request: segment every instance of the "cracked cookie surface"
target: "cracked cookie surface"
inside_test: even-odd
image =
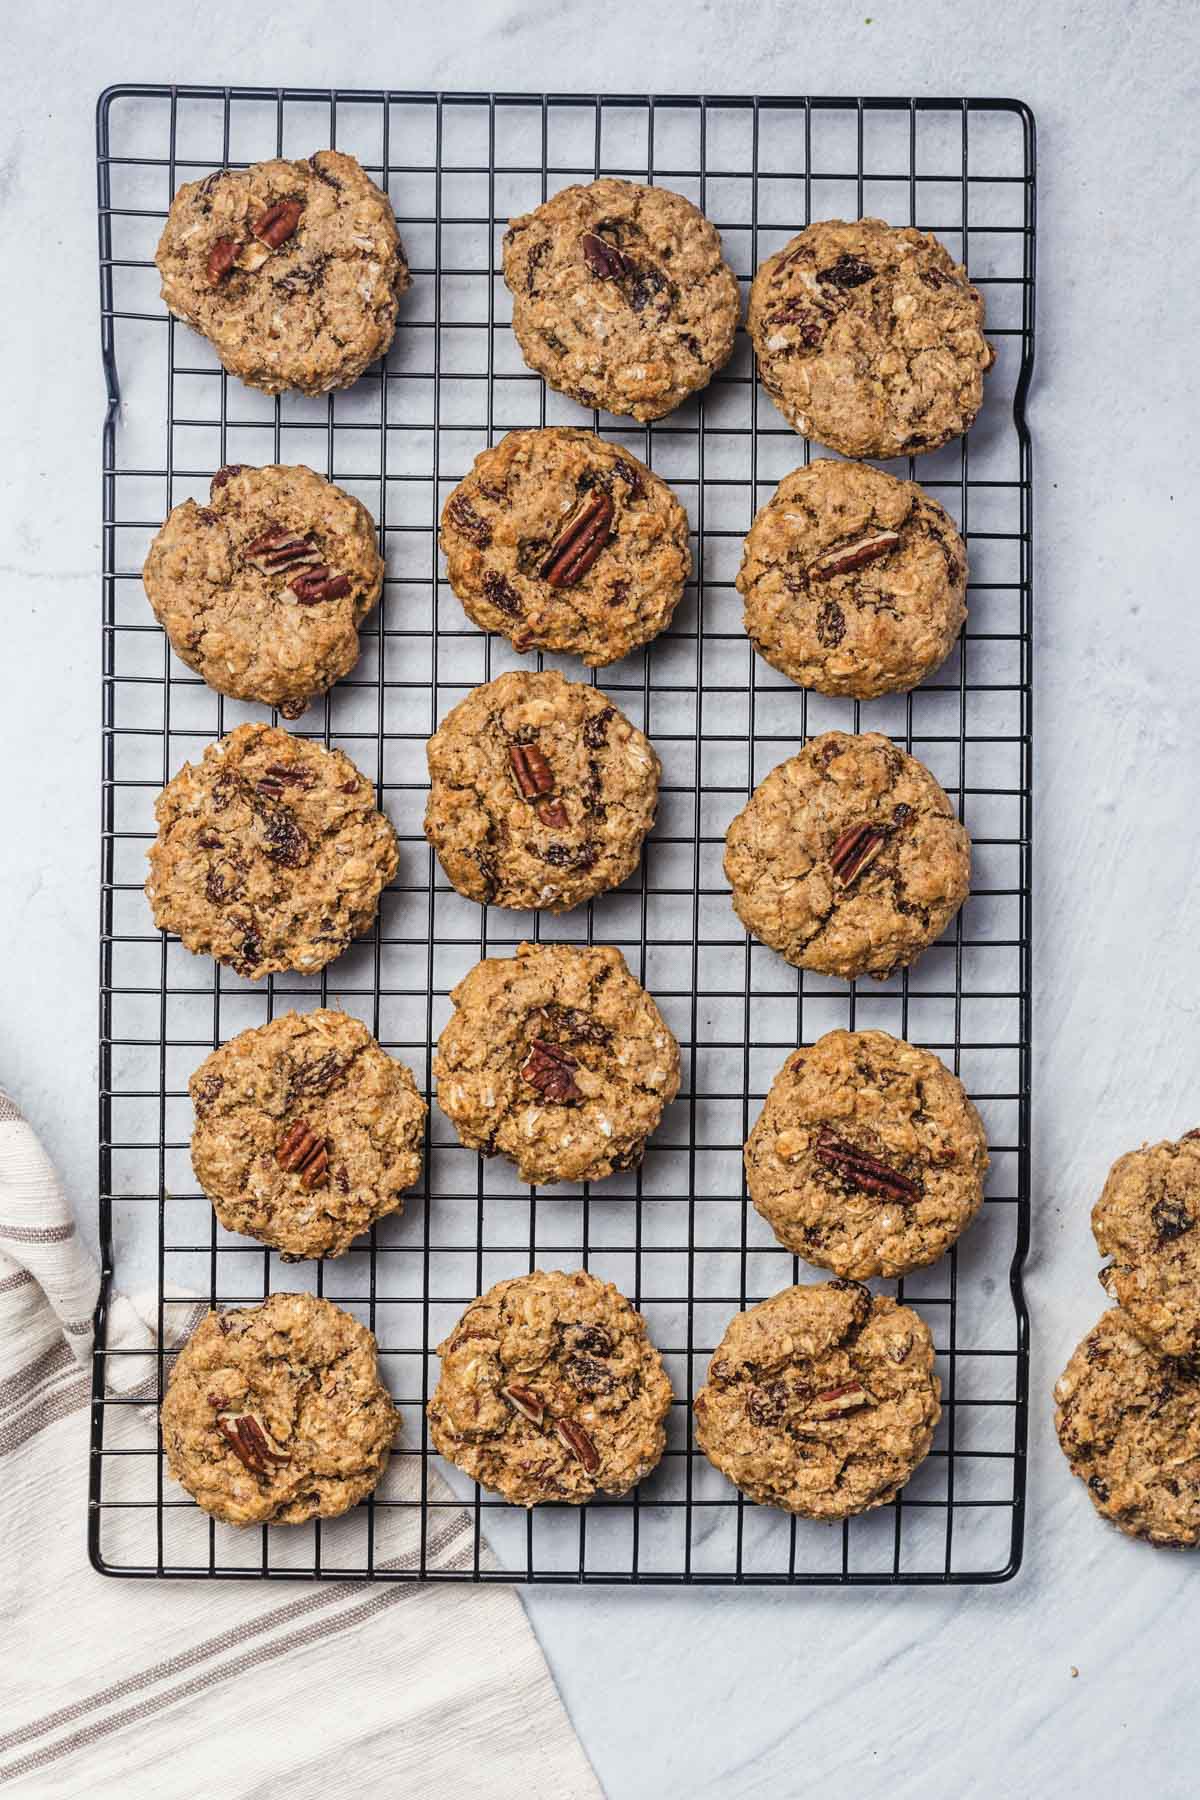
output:
[[[662,417],[707,383],[731,356],[740,312],[738,279],[722,259],[719,232],[690,201],[672,191],[608,177],[562,190],[531,213],[511,220],[503,245],[503,277],[513,296],[513,330],[526,364],[580,404],[645,421]]]
[[[691,565],[687,514],[670,487],[627,450],[580,429],[550,427],[515,431],[476,457],[472,470],[450,495],[442,511],[440,536],[449,582],[470,618],[484,630],[505,634],[520,652],[533,648],[577,654],[591,667],[614,662],[655,637],[667,626],[683,593]]]
[[[912,689],[949,656],[966,615],[967,558],[962,541],[946,511],[916,484],[860,464],[821,459],[786,476],[768,502],[757,513],[747,537],[737,584],[745,603],[743,627],[767,662],[802,686],[826,694],[865,698]]]
[[[302,1014],[290,1011],[262,1026],[243,1031],[205,1059],[188,1082],[196,1120],[191,1142],[192,1166],[223,1227],[263,1241],[294,1258],[339,1256],[376,1221],[403,1208],[403,1191],[420,1177],[426,1108],[408,1069],[388,1056],[361,1022],[340,1011],[321,1009]]]
[[[940,1413],[940,1383],[933,1371],[934,1351],[929,1329],[913,1310],[848,1280],[819,1285],[791,1287],[733,1318],[710,1362],[707,1381],[694,1402],[697,1442],[710,1461],[752,1500],[813,1519],[839,1520],[891,1501],[929,1452]]]
[[[395,331],[399,297],[409,285],[409,272],[390,202],[352,155],[323,149],[305,160],[268,160],[244,169],[223,169],[177,190],[155,256],[167,308],[209,339],[224,367],[249,385],[272,394],[291,389],[314,395],[347,386],[388,349]]]
[[[1156,1354],[1133,1330],[1122,1306],[1105,1313],[1076,1348],[1054,1390],[1058,1439],[1073,1473],[1083,1482],[1097,1511],[1127,1534],[1163,1547],[1190,1548],[1200,1541],[1200,1379],[1193,1365]]]
[[[654,822],[661,769],[651,744],[598,688],[566,681],[558,672],[527,673],[517,670],[478,687],[449,713],[427,746],[431,785],[424,830],[454,888],[479,903],[562,912],[620,884],[637,865],[644,837]]]
[[[547,1500],[583,1505],[597,1494],[621,1496],[648,1475],[663,1455],[673,1389],[641,1316],[615,1287],[586,1273],[540,1271],[498,1283],[470,1306],[438,1350],[442,1363],[440,1379],[427,1411],[436,1450],[483,1486],[526,1508]]]
[[[259,1306],[208,1314],[188,1339],[173,1366],[161,1410],[163,1444],[170,1474],[215,1518],[234,1525],[294,1523],[339,1516],[373,1490],[384,1473],[401,1420],[378,1374],[376,1341],[369,1329],[330,1302],[305,1293],[276,1293]]]
[[[396,871],[399,856],[392,824],[375,808],[373,787],[345,755],[265,725],[244,725],[207,748],[199,765],[185,764],[155,802],[158,836],[148,853],[150,871],[145,888],[157,927],[176,932],[188,950],[209,955],[251,979],[287,969],[309,974],[325,966],[373,922],[381,893]]]
[[[855,221],[830,220],[811,224],[759,267],[751,289],[748,321],[762,384],[793,429],[847,456],[886,458],[935,450],[970,427],[983,401],[983,376],[995,357],[983,334],[984,300],[945,248],[933,235],[868,218]]]
[[[1191,1131],[1178,1141],[1166,1140],[1123,1155],[1114,1163],[1092,1213],[1092,1228],[1100,1253],[1113,1259],[1098,1277],[1110,1298],[1121,1305],[1133,1330],[1162,1355],[1200,1359],[1200,1134]]]
[[[180,659],[219,693],[276,706],[291,719],[353,667],[359,656],[358,627],[380,596],[384,571],[372,518],[361,503],[305,466],[228,467],[214,475],[209,502],[202,507],[190,498],[173,509],[152,544],[142,574],[149,603]]]
[[[894,1277],[939,1259],[957,1239],[979,1211],[988,1159],[984,1126],[961,1083],[934,1054],[879,1031],[835,1030],[789,1056],[775,1079],[745,1148],[745,1169],[751,1201],[782,1244],[811,1263],[848,1278]]]
[[[450,993],[455,1012],[441,1033],[434,1064],[438,1101],[466,1146],[513,1160],[522,1182],[593,1181],[640,1163],[646,1141],[679,1088],[679,1047],[654,1002],[631,975],[620,951],[613,947],[525,943],[513,958],[483,959]]]
[[[927,768],[877,733],[856,735],[833,731],[821,735],[765,777],[727,831],[724,867],[736,912],[748,931],[798,966],[851,979],[866,972],[881,979],[909,963],[941,933],[969,894],[970,843],[946,795]]]

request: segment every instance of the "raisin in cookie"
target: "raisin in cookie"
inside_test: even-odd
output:
[[[483,959],[449,995],[456,1011],[441,1034],[434,1065],[440,1104],[466,1146],[511,1159],[525,1182],[593,1181],[640,1163],[646,1141],[679,1088],[679,1047],[652,999],[631,975],[619,950],[612,947],[525,943],[513,958]]]
[[[909,963],[944,931],[969,891],[970,843],[944,791],[926,768],[878,733],[855,735],[832,731],[814,739],[764,779],[727,831],[724,867],[736,912],[747,930],[798,966],[851,979],[866,972],[881,979]]]
[[[934,450],[968,429],[983,403],[983,377],[995,356],[983,335],[984,300],[944,247],[933,235],[868,218],[850,222],[834,220],[811,224],[759,267],[751,289],[748,320],[762,383],[789,423],[802,434],[848,456],[885,458]]]
[[[224,169],[178,189],[155,256],[167,308],[210,340],[224,368],[250,385],[272,394],[291,389],[314,395],[347,386],[388,349],[395,331],[399,297],[411,280],[391,204],[352,155],[324,149],[301,161],[274,159],[243,169]]]
[[[651,745],[600,690],[546,673],[511,672],[477,688],[449,713],[427,746],[431,785],[424,830],[453,886],[471,900],[508,907],[564,911],[620,884],[637,865],[643,839],[654,823],[661,766]]]
[[[1162,1547],[1190,1548],[1200,1541],[1200,1377],[1194,1365],[1159,1355],[1136,1334],[1122,1305],[1105,1313],[1077,1347],[1055,1387],[1057,1437],[1073,1473],[1082,1480],[1097,1511],[1128,1534]]]
[[[169,1470],[206,1512],[229,1524],[292,1524],[341,1515],[375,1488],[387,1466],[400,1418],[378,1374],[376,1341],[370,1330],[329,1301],[304,1293],[276,1293],[256,1307],[209,1313],[189,1338],[174,1364],[161,1410],[162,1439]]]
[[[776,1078],[745,1147],[745,1167],[750,1199],[783,1245],[812,1263],[848,1278],[895,1277],[940,1258],[980,1210],[988,1158],[984,1128],[961,1083],[934,1054],[881,1032],[835,1030],[789,1056]]]
[[[252,979],[287,969],[309,974],[325,966],[373,922],[382,890],[396,872],[398,857],[394,828],[375,807],[373,787],[346,756],[266,725],[244,725],[207,748],[199,765],[185,764],[155,802],[158,836],[148,853],[150,872],[145,887],[157,927],[177,933],[188,950],[208,954]]]
[[[747,538],[737,586],[745,601],[744,628],[765,660],[799,684],[824,694],[867,698],[913,688],[947,658],[966,616],[967,567],[964,546],[947,512],[918,486],[861,464],[822,459],[785,477],[770,500],[758,511]]]
[[[502,632],[520,651],[536,648],[578,654],[588,666],[611,664],[664,630],[681,598],[690,569],[687,513],[669,487],[628,451],[579,429],[547,428],[515,431],[477,457],[471,472],[450,495],[442,512],[440,541],[447,558],[448,580],[472,620],[484,630]]]
[[[512,220],[503,245],[503,273],[513,297],[513,330],[526,363],[555,388],[585,405],[645,421],[662,417],[707,383],[731,355],[740,312],[740,293],[736,275],[722,259],[719,233],[691,202],[672,191],[604,177],[590,184],[567,187],[529,214]]]
[[[1105,1290],[1122,1307],[1130,1327],[1163,1356],[1200,1358],[1200,1132],[1192,1131],[1178,1141],[1165,1141],[1125,1154],[1114,1163],[1092,1213],[1092,1228],[1100,1253],[1113,1259],[1099,1275]]]
[[[402,1192],[420,1177],[426,1107],[407,1068],[388,1057],[361,1022],[341,1012],[323,1009],[301,1015],[291,1011],[258,1028],[243,1031],[207,1058],[190,1078],[189,1090],[197,1118],[190,1149],[194,1171],[225,1229],[250,1235],[294,1258],[339,1256],[378,1219],[403,1208]]]
[[[940,1413],[940,1381],[933,1372],[934,1350],[929,1330],[915,1312],[850,1280],[814,1286],[793,1286],[733,1318],[710,1362],[707,1382],[694,1401],[697,1441],[707,1458],[752,1500],[813,1519],[838,1520],[891,1501],[929,1452]]]
[[[142,573],[147,596],[177,655],[219,693],[276,706],[290,719],[353,667],[359,655],[358,627],[380,596],[384,571],[370,514],[357,500],[304,466],[252,468],[230,465],[214,475],[209,503],[201,507],[191,498],[174,508],[153,542]]]
[[[435,1449],[483,1486],[526,1508],[548,1500],[582,1505],[598,1494],[623,1496],[657,1465],[665,1448],[665,1422],[672,1400],[671,1384],[641,1316],[614,1286],[582,1272],[539,1271],[497,1284],[469,1307],[438,1351],[442,1376],[427,1409]]]

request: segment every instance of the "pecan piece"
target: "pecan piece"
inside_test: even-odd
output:
[[[283,567],[306,564],[320,564],[321,554],[309,537],[291,532],[282,527],[271,527],[244,547],[243,555],[263,571],[268,573]]]
[[[921,1197],[922,1190],[919,1184],[904,1176],[884,1162],[857,1148],[824,1127],[818,1136],[814,1151],[817,1161],[839,1174],[851,1185],[868,1192],[881,1194],[902,1204],[913,1203]]]
[[[206,261],[206,275],[211,286],[217,287],[228,278],[234,266],[239,247],[234,240],[223,237],[216,240],[209,251]]]
[[[295,233],[304,208],[302,202],[294,200],[284,200],[276,203],[265,211],[251,227],[254,236],[273,250],[277,249]]]
[[[218,1417],[215,1426],[239,1458],[254,1474],[267,1475],[271,1474],[271,1464],[287,1464],[291,1458],[273,1449],[270,1442],[258,1421],[252,1414],[245,1414],[233,1419]]]
[[[535,1424],[541,1425],[545,1412],[545,1400],[533,1390],[523,1385],[510,1383],[500,1389],[501,1396],[518,1412]]]
[[[873,1398],[861,1382],[853,1381],[818,1393],[814,1396],[809,1408],[809,1415],[819,1418],[834,1418],[864,1405],[873,1404]]]
[[[553,798],[541,801],[534,809],[537,817],[541,823],[551,828],[560,829],[566,827],[569,821],[565,808],[559,799]]]
[[[308,605],[344,597],[351,591],[350,577],[343,573],[332,573],[324,563],[310,569],[306,569],[291,580],[288,585],[295,595],[299,603]]]
[[[509,759],[518,788],[523,798],[532,800],[552,792],[555,784],[552,770],[543,752],[535,745],[512,744],[509,749]]]
[[[553,588],[575,586],[593,566],[607,542],[614,514],[613,501],[608,494],[598,491],[591,494],[558,534],[539,569],[540,576]]]
[[[599,1454],[592,1440],[585,1430],[574,1421],[561,1419],[555,1421],[555,1431],[561,1442],[581,1464],[587,1473],[592,1474],[598,1469],[600,1462]]]
[[[616,247],[594,233],[586,232],[581,237],[580,244],[583,255],[591,271],[601,279],[614,280],[619,279],[631,272],[631,266],[628,260]]]
[[[286,787],[312,788],[316,778],[313,772],[305,768],[287,764],[277,763],[268,766],[255,784],[258,791],[273,798],[280,796]]]
[[[828,576],[846,573],[888,556],[901,544],[900,534],[890,529],[871,533],[846,545],[839,546],[825,552],[810,565],[810,573]]]
[[[306,1121],[299,1119],[287,1133],[276,1148],[275,1156],[277,1164],[283,1172],[299,1174],[304,1191],[311,1191],[326,1180],[329,1166],[327,1141],[317,1136]]]
[[[842,889],[849,887],[879,854],[887,839],[887,830],[865,822],[851,827],[837,839],[830,854],[830,863],[835,880]]]
[[[551,1101],[569,1101],[583,1099],[583,1094],[576,1084],[572,1073],[579,1065],[577,1060],[558,1045],[541,1038],[533,1038],[531,1042],[530,1052],[520,1071],[521,1078]]]

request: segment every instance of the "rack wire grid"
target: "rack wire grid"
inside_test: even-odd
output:
[[[110,402],[103,437],[103,847],[100,986],[100,1226],[104,1266],[94,1370],[89,1543],[96,1568],[129,1576],[340,1577],[642,1583],[815,1584],[1002,1582],[1020,1566],[1025,1496],[1028,1323],[1020,1282],[1029,1229],[1031,462],[1024,410],[1034,351],[1035,124],[1018,101],[315,91],[121,85],[103,94],[97,115],[101,331]],[[954,515],[970,550],[969,622],[951,659],[915,692],[858,705],[801,691],[757,658],[741,627],[734,577],[753,511],[810,451],[757,387],[747,335],[707,390],[652,427],[587,413],[524,368],[511,333],[499,248],[509,217],[601,172],[670,185],[713,218],[744,286],[759,262],[811,219],[869,214],[935,231],[983,289],[997,361],[970,436],[892,470],[919,479]],[[217,697],[176,660],[144,601],[140,563],[165,514],[228,463],[305,462],[362,498],[377,520],[388,576],[356,669],[293,728],[346,751],[372,779],[401,839],[401,863],[372,932],[319,976],[245,981],[154,930],[142,889],[156,793],[186,758],[261,709]],[[693,1446],[689,1404],[730,1316],[795,1281],[824,1278],[779,1247],[746,1200],[740,1152],[764,1093],[788,1051],[836,1026],[880,1027],[935,1050],[963,1079],[986,1123],[992,1160],[982,1214],[949,1257],[898,1282],[873,1284],[914,1304],[934,1330],[944,1409],[932,1453],[892,1504],[833,1527],[748,1504]],[[582,422],[630,447],[677,489],[693,523],[694,573],[669,631],[598,678],[655,743],[664,767],[660,809],[639,873],[618,890],[560,918],[476,907],[448,887],[422,834],[426,735],[471,686],[527,661],[471,626],[438,570],[439,505],[479,451],[512,427]],[[432,1048],[449,1011],[448,990],[480,956],[509,954],[523,938],[617,943],[681,1040],[683,1084],[637,1170],[595,1186],[531,1190],[461,1146],[433,1104],[423,1187],[338,1262],[295,1264],[219,1228],[190,1168],[187,1078],[212,1047],[281,1010],[333,1003],[359,1015],[430,1093]],[[213,169],[332,145],[354,152],[392,199],[414,274],[390,356],[344,393],[268,398],[225,376],[206,342],[166,316],[151,258],[175,187]],[[795,970],[740,929],[721,871],[723,833],[756,782],[817,731],[881,729],[935,770],[974,838],[974,889],[952,929],[909,970],[883,983],[846,984]],[[663,1463],[625,1500],[520,1511],[479,1490],[433,1455],[424,1416],[440,1340],[468,1302],[496,1280],[540,1266],[582,1267],[614,1282],[645,1315],[676,1389]],[[336,1522],[238,1530],[208,1520],[165,1475],[155,1407],[188,1308],[252,1302],[279,1288],[321,1292],[372,1326],[404,1431],[376,1497]],[[110,1334],[115,1281],[154,1289],[159,1348],[125,1373]],[[446,1507],[472,1514],[472,1552],[452,1569],[436,1555]],[[399,1563],[385,1554],[394,1516],[419,1509],[419,1553]]]

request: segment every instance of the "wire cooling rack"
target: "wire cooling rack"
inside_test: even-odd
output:
[[[1016,101],[462,94],[119,86],[102,95],[97,118],[101,331],[110,402],[103,440],[103,861],[101,979],[100,1225],[104,1267],[94,1378],[89,1544],[96,1568],[124,1575],[784,1584],[999,1582],[1019,1568],[1024,1519],[1028,1332],[1020,1279],[1029,1223],[1031,467],[1023,409],[1034,349],[1034,121]],[[649,428],[586,413],[524,369],[512,337],[499,253],[507,218],[601,172],[669,184],[704,208],[741,280],[809,219],[872,214],[936,231],[984,292],[997,356],[980,418],[963,441],[892,469],[919,478],[955,516],[970,549],[970,617],[958,650],[916,692],[859,705],[802,692],[756,657],[743,633],[733,580],[753,511],[810,451],[756,386],[747,337],[706,392]],[[219,698],[174,659],[143,598],[139,567],[165,513],[227,463],[305,462],[359,496],[378,520],[388,577],[357,668],[293,728],[344,749],[373,780],[401,839],[401,864],[373,931],[318,977],[246,982],[154,930],[142,890],[156,792],[187,758],[260,709]],[[884,1289],[914,1304],[934,1330],[945,1405],[933,1452],[893,1505],[832,1528],[747,1504],[693,1447],[689,1404],[730,1315],[796,1280],[822,1278],[780,1248],[744,1196],[740,1150],[775,1070],[793,1047],[837,1026],[880,1027],[936,1050],[963,1078],[986,1122],[992,1161],[983,1213],[948,1258]],[[338,1262],[295,1265],[218,1227],[190,1169],[187,1077],[214,1045],[286,1008],[335,1003],[360,1016],[426,1090],[450,986],[482,955],[509,954],[525,938],[617,943],[667,1016],[683,1047],[683,1085],[637,1171],[588,1187],[533,1191],[461,1147],[434,1105],[423,1188]],[[469,624],[438,570],[439,505],[480,449],[514,426],[589,422],[651,463],[686,501],[694,533],[694,576],[669,632],[597,678],[656,745],[665,768],[659,814],[639,875],[561,919],[478,908],[449,889],[423,839],[424,739],[470,687],[525,661]],[[109,1334],[114,1285],[154,1289],[160,1343],[178,1335],[198,1294],[211,1305],[249,1303],[278,1288],[320,1291],[371,1325],[404,1422],[400,1447],[375,1498],[336,1523],[239,1531],[212,1523],[165,1476],[155,1421],[168,1353],[125,1365]],[[173,191],[214,168],[333,145],[354,152],[392,198],[414,275],[390,357],[345,393],[265,398],[223,374],[206,342],[166,316],[151,258]],[[974,841],[975,888],[950,932],[899,978],[854,986],[796,971],[740,929],[720,870],[724,829],[755,783],[816,731],[881,729],[929,764],[959,807]],[[521,1512],[478,1490],[433,1456],[422,1409],[438,1373],[434,1347],[469,1301],[495,1280],[539,1266],[587,1267],[631,1296],[665,1356],[677,1397],[662,1465],[626,1500]],[[446,1506],[473,1513],[473,1552],[451,1570],[434,1553]],[[419,1512],[419,1553],[388,1567],[389,1513]]]

